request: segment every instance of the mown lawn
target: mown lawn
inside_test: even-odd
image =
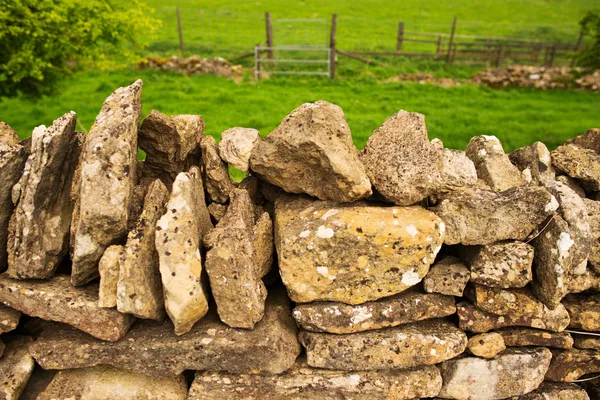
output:
[[[279,77],[255,83],[248,79],[239,85],[227,79],[211,76],[188,76],[150,71],[125,70],[120,71],[82,73],[64,81],[54,96],[35,99],[20,98],[6,99],[0,103],[0,117],[18,131],[21,137],[29,136],[33,128],[40,124],[50,125],[53,120],[69,110],[76,111],[84,128],[89,129],[105,98],[117,87],[129,84],[139,77],[144,81],[143,104],[144,116],[153,108],[167,114],[194,113],[203,115],[206,122],[206,133],[216,136],[228,127],[241,126],[256,128],[264,135],[272,131],[287,114],[302,103],[324,99],[343,107],[357,147],[362,147],[371,133],[389,116],[401,109],[425,113],[430,138],[441,138],[447,147],[462,149],[472,136],[483,134],[498,136],[507,151],[540,140],[553,147],[591,127],[600,127],[600,95],[575,91],[539,91],[518,89],[498,90],[468,85],[449,88],[413,83],[384,83],[373,78],[329,80],[318,78],[306,78],[302,79]]]

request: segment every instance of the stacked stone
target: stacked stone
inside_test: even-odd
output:
[[[76,114],[71,111],[49,126],[36,128],[30,141],[20,143],[14,131],[0,123],[0,179],[11,191],[0,199],[0,263],[0,341],[0,379],[3,398],[170,399],[419,399],[588,399],[600,390],[592,379],[584,389],[573,382],[600,371],[600,285],[600,208],[595,199],[600,189],[600,130],[594,129],[551,152],[539,142],[506,155],[497,137],[473,137],[465,151],[446,149],[439,140],[429,141],[423,115],[402,111],[387,119],[358,153],[342,109],[324,101],[303,105],[284,118],[279,127],[262,140],[257,130],[236,127],[223,132],[220,143],[204,133],[204,119],[198,115],[167,116],[153,110],[140,125],[142,82],[138,81],[108,96],[88,136],[75,131]],[[245,180],[235,184],[229,177],[228,166],[247,172]],[[197,371],[189,390],[184,371]],[[138,146],[147,153],[145,161],[137,161]],[[48,372],[33,372],[36,364]]]

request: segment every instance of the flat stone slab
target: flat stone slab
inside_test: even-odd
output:
[[[570,350],[552,350],[552,361],[546,375],[547,380],[562,382],[572,382],[577,380],[583,376],[589,374],[595,374],[600,372],[600,352],[595,350],[568,349]]]
[[[465,288],[470,278],[471,272],[457,257],[447,256],[432,266],[423,280],[424,286],[424,290],[429,293],[439,293],[441,294],[462,297]]]
[[[4,354],[0,359],[0,398],[8,400],[18,400],[28,381],[34,369],[35,363],[28,351],[29,347],[33,341],[30,337],[22,336],[13,336],[9,338],[3,338],[6,342],[6,348]]]
[[[507,349],[506,348],[503,338],[499,333],[492,332],[490,333],[483,333],[470,337],[468,343],[468,350],[475,356],[486,358],[494,358],[499,353]]]
[[[596,350],[600,351],[600,337],[595,335],[591,336],[592,335],[578,334],[574,334],[573,340],[574,342],[574,347],[580,349],[587,349]]]
[[[37,400],[75,399],[96,400],[185,400],[188,392],[185,379],[182,374],[175,377],[156,377],[119,369],[108,366],[99,366],[89,368],[64,370],[58,372],[48,386],[37,398]]]
[[[416,292],[406,292],[379,300],[356,305],[348,305],[343,303],[325,302],[317,302],[296,305],[293,315],[299,325],[306,330],[314,332],[325,332],[341,334],[358,332],[396,326],[428,319],[443,317],[454,314],[456,310],[454,297],[437,294],[427,294]]]
[[[600,156],[598,152],[598,147],[596,139],[600,134],[600,129],[590,129],[585,134],[566,141],[564,145],[560,146],[551,153],[553,166],[558,170],[577,180],[585,189],[592,191],[596,191],[600,190]]]
[[[574,339],[569,332],[553,332],[539,329],[522,327],[511,327],[497,330],[496,332],[502,336],[506,345],[510,347],[520,347],[529,346],[544,347],[562,349],[569,349],[573,347]]]
[[[298,360],[292,368],[280,375],[238,375],[219,372],[198,372],[190,389],[188,400],[226,400],[271,399],[337,400],[342,398],[346,400],[361,399],[385,400],[390,399],[399,400],[432,397],[436,395],[441,388],[442,382],[439,370],[434,366],[405,370],[355,371],[340,371],[310,368],[304,361]]]
[[[570,316],[569,329],[582,330],[596,332],[600,331],[600,294],[589,295],[581,294],[570,294],[563,302]]]
[[[523,395],[535,390],[541,383],[548,368],[552,355],[550,351],[544,348],[526,349],[519,349],[513,348],[492,359],[485,359],[474,357],[463,357],[443,362],[440,366],[444,384],[439,395],[442,398],[468,400],[494,400]]]
[[[545,381],[535,390],[518,398],[514,398],[511,400],[590,400],[590,398],[584,389],[580,385],[569,383],[558,383]]]
[[[47,320],[62,322],[70,325],[100,339],[110,341],[116,341],[123,337],[135,318],[128,315],[122,314],[113,309],[102,308],[98,307],[98,284],[91,284],[77,289],[71,285],[68,275],[57,275],[49,280],[18,280],[10,278],[4,274],[0,276],[0,302],[5,304],[30,316],[35,316]]]
[[[0,303],[0,334],[12,331],[16,328],[19,322],[21,316],[21,312],[10,307],[3,305],[5,304]]]
[[[341,335],[301,331],[299,338],[306,350],[308,364],[313,367],[351,371],[411,368],[426,365],[436,364],[457,356],[465,350],[467,343],[467,336],[452,324],[443,320],[437,320],[422,321],[403,326],[379,330]]]
[[[205,189],[209,200],[219,203],[226,203],[229,197],[230,192],[235,188],[230,178],[228,171],[227,164],[220,158],[216,142],[212,136],[203,136],[200,142],[202,162],[202,169]]]
[[[215,312],[211,312],[193,326],[187,334],[180,336],[174,334],[172,324],[168,322],[138,321],[124,338],[116,343],[104,342],[64,325],[50,324],[45,326],[29,352],[44,369],[66,369],[90,367],[103,364],[151,375],[173,376],[181,374],[185,370],[227,371],[233,373],[262,373],[277,374],[291,368],[301,350],[296,335],[296,328],[285,294],[280,290],[272,290],[267,300],[265,315],[252,331],[232,328],[220,322]]]

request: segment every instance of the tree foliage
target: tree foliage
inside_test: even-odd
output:
[[[49,92],[60,78],[76,69],[92,65],[97,66],[106,66],[112,63],[136,60],[139,49],[145,47],[144,38],[149,38],[160,22],[148,16],[151,10],[140,0],[0,0],[0,96],[10,96],[22,92],[26,94],[37,94]]]
[[[588,11],[580,23],[584,38],[591,38],[585,43],[584,43],[577,56],[577,65],[587,68],[600,68],[600,10],[592,10]]]

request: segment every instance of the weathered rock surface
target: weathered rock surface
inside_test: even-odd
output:
[[[156,236],[156,223],[163,214],[165,204],[169,195],[167,188],[158,178],[149,187],[144,200],[143,210],[134,229],[129,232],[122,263],[119,270],[119,276],[117,288],[117,309],[122,313],[132,314],[138,318],[160,320],[164,317],[164,308],[163,291],[159,269],[159,257],[155,246]]]
[[[470,268],[470,280],[475,283],[493,287],[508,288],[521,288],[528,284],[532,279],[532,265],[534,257],[534,247],[526,243],[517,241],[502,242],[494,243],[482,246],[464,247],[461,250],[461,256]]]
[[[9,332],[15,329],[19,322],[21,316],[21,312],[10,307],[3,305],[5,304],[0,303],[0,334]]]
[[[0,337],[0,359],[3,356],[6,346]]]
[[[365,399],[382,400],[386,399],[403,400],[436,396],[440,389],[442,382],[439,370],[434,366],[428,366],[417,369],[369,371],[341,371],[310,368],[304,361],[298,360],[292,368],[281,375],[235,375],[226,373],[198,372],[190,390],[188,400],[232,400],[265,399],[275,400],[294,399],[335,400],[339,399],[352,400]]]
[[[17,133],[5,123],[0,121],[0,183],[4,189],[0,193],[0,271],[4,271],[7,265],[8,253],[7,254],[8,232],[9,223],[14,207],[12,200],[12,187],[20,180],[28,155],[29,150],[24,146],[20,145]]]
[[[590,398],[584,389],[576,384],[566,383],[557,383],[544,381],[537,389],[525,395],[524,395],[512,400],[590,400]]]
[[[577,182],[577,181],[570,177],[566,175],[561,175],[556,177],[556,181],[557,181],[567,186],[571,189],[579,196],[583,199],[585,200],[586,195],[585,191]]]
[[[423,280],[424,284],[424,290],[429,293],[438,293],[453,296],[462,297],[465,288],[470,278],[471,272],[457,257],[447,256],[432,266],[430,270]]]
[[[235,188],[229,175],[227,165],[219,156],[218,149],[215,139],[211,136],[203,136],[200,143],[202,155],[202,170],[204,183],[208,199],[217,203],[226,203],[229,198],[229,194]]]
[[[522,147],[513,151],[509,154],[509,158],[512,164],[516,166],[521,172],[524,177],[531,177],[531,183],[539,185],[544,185],[553,182],[555,178],[555,172],[552,163],[550,152],[544,143],[540,142],[535,142],[530,146]]]
[[[188,170],[193,164],[197,164],[200,153],[200,141],[203,137],[204,121],[201,115],[176,115],[169,117],[155,110],[151,111],[143,121],[139,133],[139,147],[146,152],[146,156],[142,172],[142,176],[153,180],[159,178],[170,189],[178,173]]]
[[[97,366],[97,367],[59,371],[48,386],[36,399],[41,400],[71,399],[100,400],[108,399],[115,400],[185,400],[188,392],[186,381],[182,375],[174,377],[152,377],[137,373],[106,366]]]
[[[424,116],[420,114],[401,110],[396,114],[386,119],[384,123],[372,133],[360,155],[368,176],[374,187],[386,200],[401,205],[412,205],[437,192],[442,187],[442,173],[445,163],[442,149],[438,146],[429,142]]]
[[[495,331],[501,335],[502,335],[506,346],[512,347],[535,346],[562,349],[569,349],[573,347],[573,342],[574,340],[569,332],[552,332],[538,329],[521,327],[515,327],[513,328],[505,328]]]
[[[569,313],[570,319],[569,328],[574,329],[596,332],[600,331],[600,294],[587,295],[583,294],[570,294],[562,303]]]
[[[426,320],[403,326],[379,330],[341,335],[300,331],[299,338],[306,350],[307,362],[311,367],[353,371],[391,369],[402,369],[435,364],[455,357],[465,350],[467,343],[467,336],[452,324],[443,320]]]
[[[498,138],[494,136],[475,136],[470,141],[466,148],[466,154],[473,162],[477,171],[478,178],[484,181],[493,191],[504,191],[508,189],[522,186],[526,183],[518,168],[510,162],[508,155],[506,155]]]
[[[572,382],[577,380],[585,374],[600,373],[600,352],[593,350],[581,350],[576,348],[568,350],[552,350],[552,361],[546,375],[547,380],[562,382]]]
[[[587,349],[600,351],[600,337],[595,335],[575,334],[573,339],[574,343],[574,347],[578,349]]]
[[[341,108],[325,101],[304,104],[286,116],[278,127],[261,141],[252,153],[250,160],[250,167],[254,174],[266,181],[281,188],[290,193],[305,193],[323,200],[331,200],[339,202],[352,202],[372,195],[371,184],[363,166],[358,158],[352,139],[350,129]]]
[[[446,244],[484,245],[499,241],[512,239],[517,240],[525,240],[529,234],[535,228],[558,208],[558,203],[547,190],[541,187],[520,187],[498,192],[482,189],[464,189],[441,196],[437,206],[429,209],[445,221],[447,230],[445,240]],[[489,228],[494,225],[494,229]]]
[[[113,245],[106,249],[99,263],[99,272],[100,276],[98,298],[98,307],[111,308],[117,306],[117,292],[120,269],[125,260],[125,247],[121,245]]]
[[[137,139],[141,110],[142,81],[138,80],[130,86],[118,89],[107,98],[89,133],[85,147],[83,151],[77,207],[74,213],[71,229],[72,283],[77,286],[88,282],[98,276],[98,263],[105,249],[109,246],[125,238],[127,233],[128,213],[133,198],[133,188],[136,178],[137,154]]]
[[[335,301],[351,304],[358,304],[399,293],[416,284],[426,275],[442,244],[444,233],[444,224],[438,217],[420,207],[383,207],[360,203],[342,204],[324,201],[313,201],[307,197],[293,196],[282,196],[275,202],[275,244],[278,252],[280,274],[292,300],[301,303],[315,301]]]
[[[238,169],[245,172],[249,170],[249,163],[250,157],[254,149],[258,146],[260,139],[259,131],[255,129],[238,127],[234,127],[226,130],[221,135],[221,139],[218,146],[220,157],[226,162]]]
[[[73,175],[78,163],[80,153],[85,137],[83,133],[75,132],[76,116],[73,111],[54,121],[51,127],[40,126],[34,129],[32,137],[31,154],[27,159],[22,177],[12,190],[12,200],[16,205],[9,229],[8,248],[8,258],[9,266],[7,273],[12,277],[24,279],[45,279],[51,277],[68,250],[69,235],[73,206],[70,196]]]
[[[462,330],[469,331],[476,333],[483,333],[495,329],[518,326],[523,327],[530,327],[558,332],[562,332],[568,326],[568,318],[565,322],[564,318],[553,318],[545,316],[544,318],[534,317],[516,316],[512,314],[502,315],[497,315],[481,310],[468,302],[462,302],[457,305],[457,313],[459,317],[459,325]]]
[[[231,328],[221,323],[215,313],[210,313],[192,328],[185,336],[175,336],[169,322],[138,321],[123,340],[113,343],[100,341],[67,326],[47,323],[29,352],[44,369],[65,369],[91,367],[104,364],[145,374],[169,376],[177,375],[186,370],[227,371],[233,373],[259,373],[278,374],[290,368],[301,351],[296,336],[296,328],[285,293],[281,290],[272,290],[268,298],[264,317],[251,331]]]
[[[72,326],[100,339],[110,341],[117,341],[125,335],[133,321],[133,317],[119,313],[115,309],[98,308],[98,285],[92,284],[79,288],[75,288],[70,285],[68,276],[58,275],[49,280],[19,280],[13,279],[3,274],[0,278],[0,302],[5,304],[30,316],[36,316],[46,320],[63,322]]]
[[[317,302],[297,305],[293,312],[296,322],[304,329],[315,332],[325,332],[341,334],[358,332],[396,326],[427,319],[444,317],[456,313],[454,297],[437,294],[425,294],[417,292],[406,292],[379,300],[356,305],[349,305],[341,303],[325,302]]]
[[[590,228],[591,240],[591,247],[588,260],[590,265],[596,273],[600,273],[600,201],[592,200],[583,198],[583,202],[586,207],[588,215],[588,220]]]
[[[227,206],[222,204],[216,203],[215,204],[214,202],[209,204],[207,208],[212,219],[215,223],[217,223],[223,218],[227,211]]]
[[[502,336],[498,333],[492,332],[490,333],[484,333],[473,336],[469,338],[467,348],[475,356],[486,358],[493,358],[503,351],[507,349]]]
[[[200,250],[204,236],[213,228],[204,198],[204,190],[199,169],[193,166],[188,173],[180,173],[175,180],[169,200],[165,207],[166,212],[159,220],[156,225],[156,232],[155,243],[159,259],[159,268],[163,286],[165,307],[167,313],[175,326],[175,334],[180,335],[189,331],[195,323],[208,312],[208,294],[203,270]]]
[[[590,129],[583,135],[569,140],[552,152],[552,162],[554,167],[558,170],[577,180],[586,190],[595,191],[600,191],[600,142],[598,139],[600,136],[600,129]]]
[[[6,339],[6,345],[5,354],[0,359],[0,398],[8,400],[18,400],[30,377],[35,365],[35,362],[27,350],[33,341],[30,337],[22,336],[14,336]]]
[[[485,359],[474,357],[459,358],[443,362],[440,366],[442,377],[444,382],[439,397],[444,398],[467,400],[487,400],[504,399],[508,397],[524,395],[534,390],[540,385],[549,366],[552,355],[550,351],[544,348],[526,349],[519,349],[513,348],[493,359]]]
[[[443,148],[442,153],[443,165],[441,173],[441,186],[442,190],[448,190],[465,187],[475,186],[478,180],[475,166],[471,160],[469,159],[464,151]]]
[[[263,316],[267,292],[264,284],[261,279],[270,269],[270,261],[267,267],[264,252],[268,253],[269,262],[272,258],[272,225],[268,213],[263,213],[259,222],[255,216],[255,207],[247,191],[243,189],[234,189],[230,195],[230,204],[225,215],[211,233],[206,236],[205,243],[208,249],[205,266],[210,280],[211,289],[217,305],[217,311],[222,321],[232,327],[252,329]]]

